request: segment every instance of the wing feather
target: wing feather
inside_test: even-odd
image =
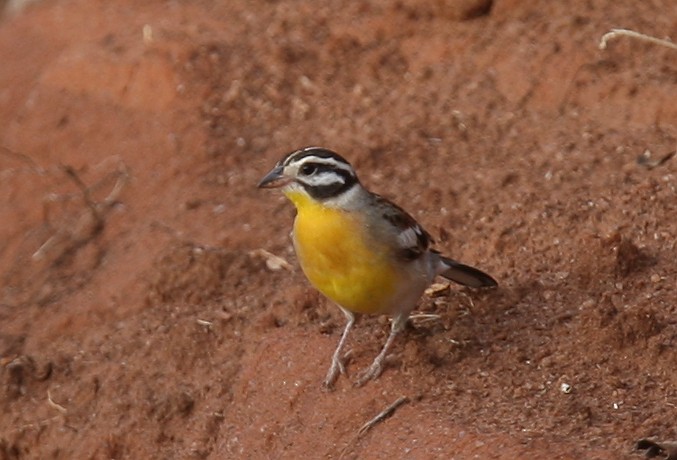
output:
[[[433,241],[428,232],[409,214],[401,208],[383,197],[376,195],[377,204],[381,211],[382,217],[390,223],[397,231],[398,256],[406,260],[414,260],[422,256],[428,249]]]

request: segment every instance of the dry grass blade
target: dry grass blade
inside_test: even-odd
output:
[[[677,50],[677,45],[671,41],[666,39],[659,39],[655,37],[637,32],[627,29],[612,29],[611,31],[603,35],[599,44],[599,48],[603,50],[607,48],[608,41],[624,36],[646,42],[655,44],[676,50]]]
[[[52,398],[49,390],[47,390],[47,401],[49,405],[59,411],[60,413],[65,414],[67,413],[67,409],[63,406],[55,402]]]

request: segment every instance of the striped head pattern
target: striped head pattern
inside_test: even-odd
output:
[[[336,153],[327,149],[316,147],[308,147],[288,153],[261,181],[258,186],[263,188],[282,187],[287,187],[300,189],[317,201],[328,201],[340,197],[357,185],[359,185],[359,181],[353,168],[343,157]]]

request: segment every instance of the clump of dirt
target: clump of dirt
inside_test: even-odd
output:
[[[190,242],[174,243],[167,248],[156,263],[148,286],[147,301],[150,305],[173,304],[180,303],[203,304],[221,300],[237,288],[240,281],[232,276],[235,271],[243,269],[242,264],[249,261],[245,254],[226,250],[221,248],[212,248],[200,246]],[[241,266],[231,266],[239,262]]]

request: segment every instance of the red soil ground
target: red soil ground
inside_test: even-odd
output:
[[[639,438],[677,439],[677,158],[666,157],[677,145],[677,51],[621,37],[598,50],[599,38],[612,27],[630,28],[659,37],[677,38],[677,12],[673,0],[527,1],[235,1],[219,2],[55,0],[38,2],[0,23],[0,458],[601,458],[638,458],[632,447]],[[277,194],[255,189],[256,182],[284,153],[311,144],[333,148],[353,162],[365,184],[411,211],[437,239],[437,249],[495,275],[502,286],[489,294],[454,289],[440,297],[423,296],[417,310],[441,317],[417,319],[398,341],[382,378],[358,389],[351,382],[380,349],[390,327],[386,318],[362,318],[352,336],[349,376],[340,378],[335,392],[323,392],[320,385],[344,321],[339,311],[310,288],[297,267],[289,237],[293,208]],[[388,418],[360,435],[360,427],[400,397],[409,399]],[[286,259],[292,269],[270,270],[261,249]]]

